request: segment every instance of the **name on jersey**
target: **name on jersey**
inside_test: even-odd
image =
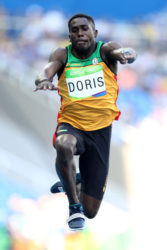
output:
[[[71,69],[67,70],[65,74],[69,95],[72,99],[78,99],[85,98],[93,96],[96,97],[101,96],[106,94],[106,88],[103,73],[101,64],[96,66],[91,66],[83,67],[76,69]]]

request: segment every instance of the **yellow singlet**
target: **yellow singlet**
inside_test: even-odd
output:
[[[58,82],[59,90],[59,94],[61,97],[61,106],[60,110],[58,114],[58,124],[63,123],[68,123],[77,128],[81,130],[87,131],[91,131],[103,128],[109,126],[114,120],[119,118],[120,112],[116,105],[116,102],[118,94],[118,85],[116,80],[116,76],[107,66],[103,61],[100,55],[100,48],[103,43],[98,41],[96,50],[88,59],[81,60],[73,56],[71,52],[71,44],[67,46],[68,52],[68,57],[66,65],[60,77]]]

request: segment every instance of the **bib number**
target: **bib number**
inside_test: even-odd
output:
[[[93,96],[94,97],[98,97],[104,95],[106,95],[106,88],[103,74],[102,67],[101,65],[98,65],[94,66],[90,66],[66,70],[65,75],[68,88],[69,96],[73,99],[80,99],[89,97]]]

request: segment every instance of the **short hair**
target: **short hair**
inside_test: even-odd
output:
[[[80,14],[76,14],[69,19],[68,23],[68,27],[70,30],[70,25],[72,20],[79,17],[83,17],[87,19],[89,19],[87,20],[93,24],[94,27],[95,25],[94,19],[90,16],[82,13],[78,13]]]

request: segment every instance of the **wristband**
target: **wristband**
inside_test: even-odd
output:
[[[53,82],[51,81],[53,80],[48,79],[44,79],[42,80],[36,80],[35,83],[36,86],[45,81]]]

